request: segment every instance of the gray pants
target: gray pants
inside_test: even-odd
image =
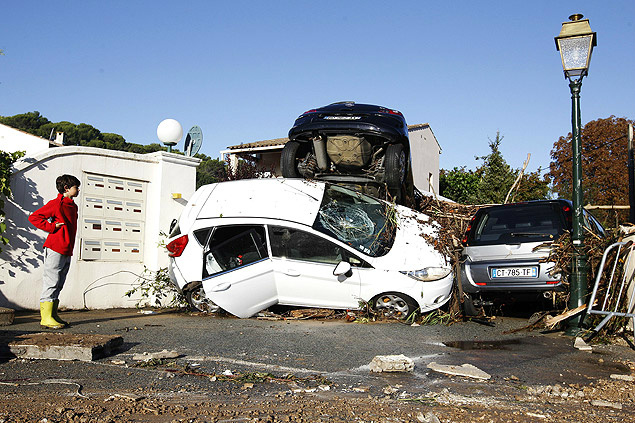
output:
[[[71,256],[63,255],[47,248],[44,248],[44,261],[43,284],[43,289],[40,302],[49,302],[58,299],[60,292],[64,285],[70,266]]]

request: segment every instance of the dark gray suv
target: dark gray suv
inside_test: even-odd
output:
[[[501,205],[482,208],[474,215],[463,240],[464,246],[461,263],[461,285],[465,296],[464,309],[467,315],[479,314],[479,308],[488,294],[500,294],[520,297],[526,294],[542,294],[547,297],[553,292],[563,288],[560,274],[551,272],[554,266],[553,262],[542,262],[550,253],[550,244],[572,228],[572,203],[567,200],[545,200]],[[603,237],[604,230],[601,224],[588,212],[584,210],[584,224],[587,229]]]

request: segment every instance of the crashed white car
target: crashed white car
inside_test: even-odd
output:
[[[438,308],[449,300],[453,281],[450,262],[425,239],[436,236],[436,230],[427,216],[405,207],[393,205],[330,183],[292,179],[251,179],[210,184],[199,188],[190,200],[179,219],[173,222],[167,246],[169,254],[169,272],[172,281],[194,307],[203,310],[219,307],[241,318],[249,317],[275,304],[336,309],[357,309],[366,302],[382,313],[405,319],[417,310],[425,312]]]

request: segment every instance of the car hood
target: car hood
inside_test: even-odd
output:
[[[386,255],[373,259],[371,263],[375,268],[388,270],[411,271],[418,270],[428,267],[450,267],[450,260],[435,248],[433,242],[438,239],[438,224],[432,221],[427,215],[402,206],[395,206],[398,226],[392,248]]]

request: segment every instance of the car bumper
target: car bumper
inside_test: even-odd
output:
[[[454,273],[449,273],[451,274],[442,279],[435,281],[417,283],[416,286],[419,292],[414,293],[413,297],[418,303],[421,312],[428,312],[436,309],[448,302],[451,297],[452,288],[454,281]]]
[[[549,262],[541,263],[534,260],[530,261],[517,261],[511,262],[499,261],[473,262],[468,259],[463,262],[461,269],[461,283],[463,291],[469,293],[500,292],[538,292],[560,290],[562,287],[562,282],[559,275],[550,275],[549,271],[553,268],[554,264]],[[492,277],[492,269],[498,268],[521,267],[527,267],[534,266],[538,267],[538,276],[533,278],[516,278],[506,277],[496,278]]]
[[[407,143],[403,142],[404,136],[407,140],[407,136],[397,130],[393,127],[370,123],[345,121],[341,122],[333,121],[325,122],[311,122],[292,127],[288,135],[290,140],[302,141],[311,139],[315,133],[328,136],[330,135],[363,134],[380,137],[384,139],[389,143],[395,143],[402,142],[407,148]]]
[[[174,258],[170,258],[168,266],[168,273],[170,280],[179,292],[182,293],[183,289],[187,284],[187,282],[179,269]]]

